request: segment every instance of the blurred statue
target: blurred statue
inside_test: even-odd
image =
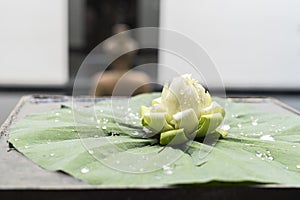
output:
[[[104,53],[113,57],[121,55],[111,63],[111,69],[103,72],[95,76],[95,96],[109,96],[113,95],[122,96],[129,96],[153,91],[150,85],[149,86],[150,80],[149,76],[145,72],[134,70],[130,70],[133,64],[134,59],[135,59],[138,47],[137,43],[128,33],[123,31],[129,30],[126,24],[118,24],[113,27],[113,34],[123,33],[113,40],[110,40],[104,43],[103,48]],[[129,52],[125,54],[122,52]]]

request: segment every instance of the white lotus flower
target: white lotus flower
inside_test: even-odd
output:
[[[165,145],[170,143],[174,145],[183,143],[195,137],[201,137],[208,133],[215,131],[218,126],[222,123],[225,113],[224,109],[220,105],[215,102],[212,102],[210,94],[199,84],[197,80],[191,78],[191,75],[185,75],[174,78],[170,85],[166,84],[163,89],[161,97],[154,99],[151,107],[142,106],[141,108],[142,124],[146,127],[158,134],[160,134],[160,144]]]

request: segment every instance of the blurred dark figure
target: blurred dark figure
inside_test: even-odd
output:
[[[124,24],[116,24],[113,28],[113,34],[123,33],[118,38],[105,43],[103,49],[104,53],[108,56],[112,56],[121,55],[120,57],[113,61],[110,67],[112,69],[100,73],[95,76],[94,81],[95,88],[94,93],[95,96],[125,96],[138,95],[136,94],[151,92],[150,80],[149,76],[145,73],[141,71],[133,70],[129,70],[132,68],[134,59],[135,59],[138,47],[137,43],[128,33],[123,31],[128,30],[128,26]],[[122,52],[129,52],[122,55]]]
[[[138,9],[138,1],[136,0],[86,0],[86,10],[87,8],[86,17],[86,31],[85,36],[87,52],[91,51],[95,46],[103,41],[107,38],[111,36],[112,27],[116,24],[120,23],[124,23],[128,25],[132,28],[136,28],[138,23],[137,19],[138,19],[137,15]]]

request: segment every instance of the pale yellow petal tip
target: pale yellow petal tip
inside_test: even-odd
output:
[[[150,113],[151,109],[150,107],[142,106],[140,108],[140,116],[143,117],[146,113]]]
[[[218,132],[219,133],[221,138],[225,138],[228,134],[228,131],[218,128],[217,127],[216,132]]]
[[[152,100],[152,105],[159,104],[161,104],[162,97],[158,97],[158,98]]]

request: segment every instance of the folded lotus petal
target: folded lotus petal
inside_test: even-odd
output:
[[[143,126],[145,126],[153,131],[157,132],[157,133],[166,131],[171,130],[174,128],[169,124],[167,122],[165,117],[166,113],[147,113],[143,115],[142,122]]]
[[[223,117],[221,113],[216,113],[214,114],[202,115],[200,119],[198,129],[196,135],[196,137],[202,137],[206,135],[206,134],[211,132],[215,130],[222,122],[223,121]]]
[[[216,113],[221,113],[224,118],[225,116],[225,112],[224,108],[219,105],[218,103],[214,102],[213,101],[210,105],[210,106],[207,107],[202,109],[201,114],[202,115],[204,115]]]
[[[184,143],[188,141],[189,140],[186,136],[183,129],[175,129],[177,130],[165,131],[167,132],[162,132],[160,136],[160,144],[163,145],[168,145],[166,144],[172,145],[176,145]]]
[[[162,112],[166,113],[166,111],[167,111],[165,107],[164,107],[160,104],[154,104],[152,107],[151,112]]]
[[[180,129],[183,128],[185,133],[188,135],[193,133],[198,127],[199,120],[198,119],[196,114],[193,109],[188,109],[181,112],[179,112],[173,115],[174,122],[175,126],[176,129]]]

